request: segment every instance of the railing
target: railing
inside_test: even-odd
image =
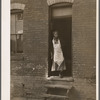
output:
[[[23,34],[11,34],[11,39],[10,37],[11,43],[10,41],[11,45],[11,53],[22,53],[23,51]]]

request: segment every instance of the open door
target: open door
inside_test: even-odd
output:
[[[62,49],[65,61],[66,68],[67,69],[63,71],[63,75],[66,76],[72,76],[72,38],[71,40],[72,34],[72,12],[71,8],[72,10],[71,6],[58,6],[56,7],[54,6],[50,8],[50,24],[49,29],[50,27],[49,34],[49,60],[48,62],[49,66],[48,71],[49,76],[57,76],[59,75],[59,71],[51,71],[52,63],[53,62],[50,57],[51,55],[50,56],[52,42],[51,42],[53,37],[52,32],[53,30],[57,30],[58,32],[59,37],[62,42]]]

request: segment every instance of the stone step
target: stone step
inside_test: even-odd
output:
[[[48,77],[47,80],[50,81],[56,81],[69,82],[74,82],[74,78],[72,77],[66,77],[60,78],[57,76],[50,76],[52,77]]]
[[[45,85],[46,88],[59,88],[64,89],[68,89],[68,90],[72,88],[72,86],[64,85],[57,85],[51,84],[53,85],[50,84]]]
[[[57,95],[49,94],[43,94],[42,97],[45,98],[57,98],[68,99],[68,96]]]

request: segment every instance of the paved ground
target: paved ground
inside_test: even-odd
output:
[[[11,100],[38,100],[36,99],[31,98],[19,97],[13,97],[15,98],[11,98]]]

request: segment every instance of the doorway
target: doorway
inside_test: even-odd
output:
[[[49,65],[48,70],[48,75],[51,76],[57,76],[59,75],[59,71],[51,71],[53,60],[51,58],[51,48],[53,36],[53,30],[56,30],[58,32],[59,38],[61,41],[62,49],[65,61],[66,68],[67,69],[63,71],[63,75],[66,76],[72,76],[72,16],[71,12],[72,13],[70,8],[72,7],[63,6],[59,7],[60,6],[54,7],[54,6],[50,8],[50,14],[51,12],[50,16],[49,29],[49,54],[48,58],[49,56],[48,65]]]

